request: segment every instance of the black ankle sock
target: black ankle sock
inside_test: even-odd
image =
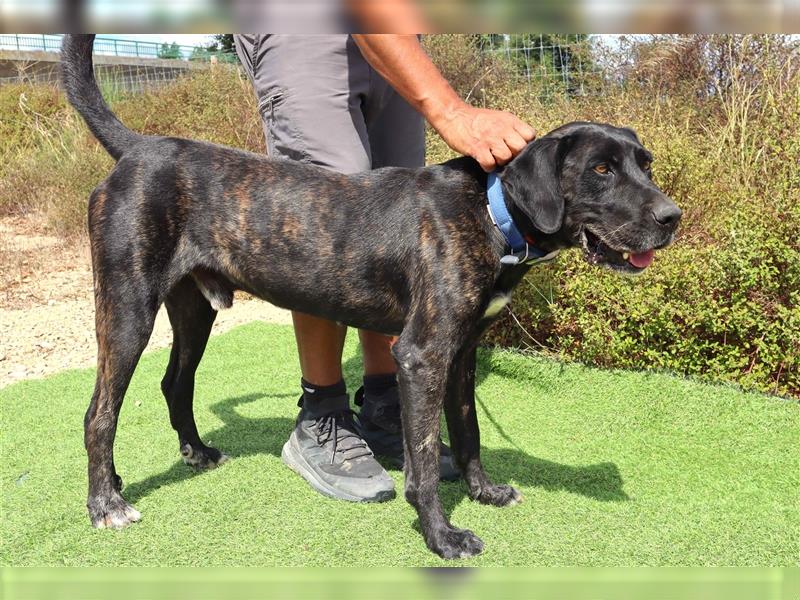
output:
[[[312,384],[301,378],[301,386],[303,390],[303,394],[298,402],[298,406],[302,407],[307,415],[314,417],[322,416],[329,413],[349,409],[349,399],[346,392],[345,382],[342,380],[332,385],[326,386],[319,386]]]
[[[366,375],[363,379],[364,390],[366,395],[381,395],[386,391],[397,385],[397,379],[395,373],[388,374]]]
[[[343,379],[334,384],[326,386],[320,386],[310,383],[301,377],[301,386],[303,390],[303,395],[307,402],[346,395],[346,386]]]

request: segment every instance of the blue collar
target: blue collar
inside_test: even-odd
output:
[[[502,234],[511,252],[501,258],[501,263],[509,265],[533,261],[540,262],[554,258],[559,251],[553,252],[549,254],[537,247],[530,245],[515,224],[505,202],[501,181],[496,171],[488,173],[487,188],[487,208],[492,221]]]

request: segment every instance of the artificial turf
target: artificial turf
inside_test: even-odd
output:
[[[659,374],[599,370],[508,352],[480,352],[477,393],[485,468],[496,481],[514,483],[526,498],[522,504],[502,510],[469,501],[463,481],[439,486],[443,503],[454,524],[474,530],[485,542],[484,553],[459,565],[798,565],[798,554],[798,442],[800,406],[794,402]],[[424,547],[414,510],[402,499],[402,472],[392,471],[399,497],[383,504],[352,504],[321,497],[280,461],[280,450],[292,429],[297,410],[299,375],[292,331],[289,327],[254,323],[212,339],[197,374],[195,412],[202,438],[234,457],[221,468],[199,474],[182,464],[159,385],[169,354],[165,349],[144,356],[123,405],[114,458],[125,485],[123,493],[143,514],[142,521],[122,531],[92,530],[85,511],[86,463],[82,437],[83,414],[94,386],[94,370],[72,370],[45,379],[19,383],[0,390],[1,503],[0,561],[4,565],[244,565],[391,566],[444,564]],[[361,361],[352,335],[345,350],[345,372],[351,391],[358,386]]]

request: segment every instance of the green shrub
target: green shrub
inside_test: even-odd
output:
[[[515,81],[513,66],[505,61],[496,58],[480,51],[480,35],[464,34],[447,34],[443,35],[428,35],[423,37],[423,44],[426,51],[440,71],[460,97],[476,105],[483,103],[486,90],[502,85],[508,87],[509,82]]]
[[[114,162],[96,141],[55,86],[27,84],[0,86],[0,214],[41,212],[54,232],[67,236],[85,231],[87,199],[92,190],[112,169]],[[257,115],[252,88],[246,78],[236,70],[221,66],[213,69],[199,71],[172,84],[145,94],[126,93],[115,88],[105,91],[113,109],[130,128],[147,134],[191,137],[262,152],[264,147],[263,135]]]
[[[595,365],[642,369],[662,369],[703,378],[725,380],[774,393],[793,394],[800,392],[800,251],[767,225],[745,215],[732,228],[728,239],[717,245],[691,247],[680,243],[658,255],[656,263],[638,279],[624,278],[586,263],[578,251],[565,254],[557,263],[531,273],[517,290],[512,310],[517,321],[509,315],[497,323],[488,336],[490,340],[501,345],[543,347],[562,356]]]
[[[259,121],[253,89],[245,75],[237,69],[222,64],[214,68],[196,71],[192,75],[178,79],[173,84],[146,94],[129,95],[114,105],[114,109],[125,124],[136,131],[153,135],[161,135],[199,139],[263,153],[265,149],[264,135]]]
[[[65,236],[85,230],[87,200],[91,191],[107,174],[113,166],[113,161],[89,134],[77,115],[67,105],[62,95],[54,87],[41,85],[11,85],[0,87],[0,141],[0,213],[9,214],[35,211],[42,213],[53,231]]]
[[[777,38],[746,36],[691,39],[693,56],[722,57],[724,64],[687,65],[682,38],[656,42],[645,53],[644,73],[657,72],[661,78],[641,78],[641,86],[608,92],[603,99],[578,99],[566,104],[514,106],[515,96],[493,103],[530,116],[530,122],[545,132],[554,124],[576,119],[598,120],[633,127],[656,158],[654,170],[657,183],[683,207],[684,215],[676,244],[658,254],[656,263],[638,279],[628,279],[588,265],[577,251],[566,253],[556,263],[532,271],[516,291],[512,314],[504,316],[488,334],[489,343],[543,349],[559,356],[601,366],[667,370],[695,377],[728,381],[778,394],[800,396],[800,135],[800,77],[792,62],[798,48],[783,46]]]

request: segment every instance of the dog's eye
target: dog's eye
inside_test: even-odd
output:
[[[642,166],[642,168],[645,172],[649,172],[651,170],[652,162],[650,161],[645,161]]]
[[[609,173],[609,168],[607,164],[606,163],[602,163],[597,165],[592,169],[596,172],[596,173],[604,175]]]

